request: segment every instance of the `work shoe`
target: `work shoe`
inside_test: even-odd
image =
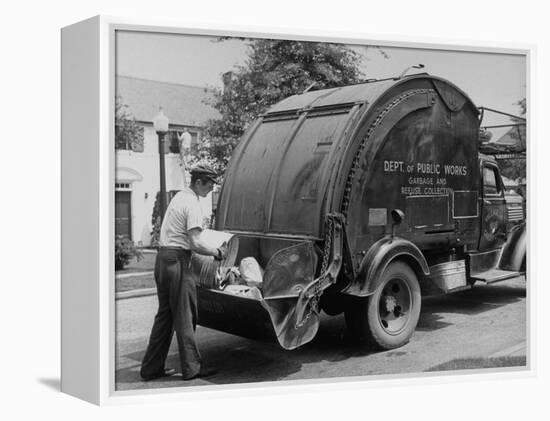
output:
[[[184,381],[192,380],[198,378],[204,378],[212,376],[218,373],[218,370],[212,367],[201,367],[199,372],[192,376],[191,377],[183,378]]]
[[[151,375],[145,376],[142,375],[142,379],[145,381],[149,381],[154,380],[159,378],[172,376],[176,374],[176,370],[172,368],[167,368],[169,369],[164,369],[163,371]]]

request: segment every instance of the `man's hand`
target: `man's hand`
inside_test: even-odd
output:
[[[225,242],[217,249],[218,255],[214,257],[217,260],[224,260],[227,255],[228,251],[228,247],[227,242]]]

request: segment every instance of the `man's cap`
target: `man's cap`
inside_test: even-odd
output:
[[[203,176],[207,178],[215,183],[217,182],[218,174],[209,166],[205,164],[201,164],[194,166],[190,171],[191,175],[195,174],[201,176]]]

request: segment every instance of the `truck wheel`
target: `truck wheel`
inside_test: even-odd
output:
[[[420,314],[421,304],[421,294],[417,278],[413,270],[403,262],[394,262],[389,265],[384,272],[379,286],[374,293],[366,300],[362,300],[352,308],[346,311],[346,321],[351,331],[361,339],[369,342],[382,349],[393,349],[404,345],[409,341],[416,328]]]

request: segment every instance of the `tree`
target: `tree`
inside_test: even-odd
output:
[[[122,97],[117,95],[115,99],[115,149],[121,149],[137,151],[143,151],[144,144],[143,129],[139,126],[130,112],[129,112],[128,107],[123,101]]]
[[[505,160],[499,160],[499,165],[501,172],[504,176],[513,180],[526,177],[526,159],[509,159]],[[525,151],[526,147],[526,126],[524,121],[517,119],[512,119],[515,124],[521,124],[510,131],[510,137],[517,140],[518,148],[521,151]],[[520,116],[525,116],[526,112],[526,99],[524,98],[515,103],[520,107]]]
[[[340,44],[279,40],[258,39],[248,41],[248,59],[244,65],[236,66],[234,71],[224,74],[224,89],[215,89],[211,105],[220,112],[221,118],[208,121],[205,131],[205,136],[208,140],[207,147],[211,156],[224,168],[228,161],[232,151],[249,124],[268,109],[272,105],[287,97],[304,92],[308,88],[323,89],[352,84],[360,81],[364,76],[359,69],[361,58],[356,52]]]

